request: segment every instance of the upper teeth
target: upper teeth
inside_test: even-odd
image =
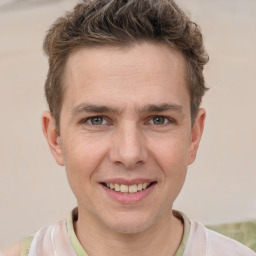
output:
[[[107,187],[118,192],[127,193],[135,193],[142,190],[146,189],[150,184],[150,182],[147,182],[143,183],[130,185],[120,184],[106,183]]]

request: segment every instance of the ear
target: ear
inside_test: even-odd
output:
[[[63,150],[62,149],[61,139],[60,136],[59,136],[56,128],[55,119],[54,119],[49,111],[47,111],[42,114],[42,128],[46,139],[48,143],[50,149],[56,161],[59,165],[64,166]]]
[[[193,163],[196,158],[196,156],[199,145],[203,132],[205,119],[206,113],[204,109],[199,109],[198,112],[197,116],[194,122],[191,133],[191,138],[189,150],[189,154],[188,163],[189,165]]]

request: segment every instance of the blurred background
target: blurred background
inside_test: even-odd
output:
[[[256,204],[255,200],[256,190],[256,99],[256,0],[177,0],[176,2],[201,26],[210,60],[205,69],[205,76],[209,90],[203,100],[203,106],[207,111],[206,127],[196,161],[189,169],[187,179],[182,192],[176,201],[174,208],[183,211],[190,217],[207,224],[215,224],[256,219]],[[47,109],[43,88],[47,70],[47,61],[42,52],[42,41],[47,30],[54,20],[75,5],[77,1],[57,0],[0,0],[0,249],[33,233],[41,227],[65,217],[77,203],[67,183],[64,169],[56,164],[49,150],[41,129],[41,112]]]

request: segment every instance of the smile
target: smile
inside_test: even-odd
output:
[[[108,180],[100,182],[100,184],[105,192],[109,197],[122,204],[132,204],[137,203],[143,200],[151,194],[152,194],[157,184],[157,181],[152,180],[138,179],[131,180],[117,179],[111,179],[113,180]]]
[[[108,188],[117,192],[124,193],[136,193],[146,189],[147,188],[153,184],[155,182],[144,182],[146,183],[142,183],[129,185],[113,183],[102,183],[104,186]]]

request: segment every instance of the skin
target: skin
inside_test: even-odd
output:
[[[22,242],[19,242],[15,244],[6,250],[2,252],[0,252],[0,256],[19,256],[21,252],[22,246]]]
[[[173,215],[172,206],[184,183],[188,166],[194,161],[203,130],[205,115],[205,111],[200,109],[193,125],[191,124],[190,107],[190,99],[185,78],[185,62],[183,57],[178,51],[163,44],[144,43],[125,48],[106,47],[82,48],[72,53],[66,64],[64,78],[65,93],[60,118],[60,135],[56,132],[55,121],[49,112],[44,113],[42,119],[43,130],[53,155],[59,165],[65,166],[69,183],[77,199],[79,216],[78,221],[74,223],[76,233],[80,242],[90,256],[103,255],[174,255],[178,248],[182,239],[183,229],[183,224]],[[122,178],[126,180],[139,179],[150,179],[156,183],[148,196],[136,203],[121,203],[111,198],[101,184],[105,179]]]

